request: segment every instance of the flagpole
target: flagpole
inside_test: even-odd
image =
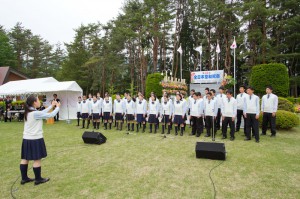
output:
[[[200,71],[202,71],[201,56],[202,56],[200,52]]]
[[[236,48],[234,48],[234,79],[233,77],[234,81],[234,98],[236,95]],[[235,42],[235,38],[234,36],[234,40]]]
[[[181,75],[180,76],[182,82],[182,53],[180,53],[180,65]]]
[[[217,71],[218,69],[218,65],[219,59],[218,52],[217,54]]]

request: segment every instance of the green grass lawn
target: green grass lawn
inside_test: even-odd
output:
[[[209,177],[210,169],[218,165],[220,161],[195,158],[195,142],[211,140],[202,136],[198,138],[189,136],[187,131],[183,137],[174,136],[174,132],[163,140],[160,134],[136,133],[126,135],[126,131],[120,132],[113,130],[100,130],[107,138],[107,143],[100,145],[90,145],[84,144],[81,138],[83,131],[75,126],[75,121],[71,125],[61,121],[57,124],[51,125],[44,125],[44,135],[48,153],[48,157],[42,161],[42,176],[51,178],[50,182],[37,186],[32,183],[21,186],[19,178],[13,189],[15,198],[163,198],[213,198],[213,187]],[[227,154],[227,158],[225,162],[212,171],[211,175],[214,181],[217,193],[216,198],[300,198],[300,127],[287,131],[279,131],[276,138],[262,137],[259,145],[253,141],[247,142],[243,141],[242,132],[236,134],[236,141],[225,140]],[[23,123],[5,123],[1,122],[0,127],[0,169],[1,173],[0,190],[0,198],[11,198],[10,190],[13,183],[19,175],[20,150],[22,138]],[[217,142],[221,142],[221,135],[218,131]],[[30,177],[34,177],[32,169],[28,172]]]

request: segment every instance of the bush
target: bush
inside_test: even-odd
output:
[[[296,103],[296,98],[292,97],[287,97],[286,99],[294,104]]]
[[[290,129],[299,125],[299,117],[295,114],[288,111],[280,110],[278,110],[276,114],[276,129]],[[259,119],[260,125],[262,124],[262,118],[263,120],[262,114]]]
[[[278,110],[283,110],[291,112],[292,112],[296,111],[294,109],[294,104],[285,98],[281,97],[278,97]]]
[[[163,81],[163,76],[159,73],[148,74],[146,81],[146,98],[149,98],[152,91],[153,92],[157,95],[157,97],[161,98],[162,96],[162,87],[160,83],[162,79]]]
[[[252,68],[252,70],[249,84],[254,87],[256,93],[262,95],[264,95],[266,86],[270,85],[272,86],[274,90],[274,94],[275,94],[279,96],[286,97],[288,96],[289,86],[289,78],[286,66],[282,64],[276,63],[269,63],[271,64],[267,64],[257,65]]]

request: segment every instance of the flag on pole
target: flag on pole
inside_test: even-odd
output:
[[[195,51],[199,52],[201,56],[202,54],[202,46],[199,46],[195,48]]]
[[[218,42],[216,49],[216,53],[220,54],[219,53],[221,52],[220,47]]]
[[[234,37],[234,41],[230,47],[232,49],[238,48],[237,47],[237,46],[235,38]]]
[[[182,52],[182,47],[180,46],[177,50],[181,55],[183,51]]]

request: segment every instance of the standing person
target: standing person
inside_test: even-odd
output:
[[[134,131],[134,125],[135,117],[134,117],[136,110],[136,105],[134,101],[132,99],[130,94],[128,92],[127,96],[126,105],[126,113],[127,127],[129,132],[130,130],[130,124],[131,126],[131,131]]]
[[[24,119],[25,119],[24,126],[23,138],[21,152],[21,158],[20,169],[22,178],[21,183],[22,185],[26,183],[34,181],[34,180],[27,176],[28,164],[30,160],[33,160],[33,170],[35,175],[35,185],[38,185],[42,183],[48,182],[51,178],[41,178],[41,159],[47,157],[47,153],[45,144],[43,136],[43,119],[47,119],[55,116],[59,112],[60,103],[54,100],[52,101],[52,105],[42,111],[37,110],[41,105],[39,99],[33,95],[30,95],[26,100],[25,106]],[[56,106],[55,110],[50,113],[47,112]]]
[[[204,91],[203,101],[204,99],[204,101],[208,98],[206,96],[209,91],[210,93],[210,90],[207,86]]]
[[[180,128],[180,135],[183,136],[184,126],[184,120],[186,112],[187,109],[186,104],[183,100],[182,102],[182,98],[181,94],[176,94],[176,99],[174,103],[173,120],[175,121],[173,122],[175,127],[175,134],[177,137],[179,128]]]
[[[83,95],[83,100],[81,104],[81,109],[80,113],[81,111],[82,125],[82,129],[86,128],[85,127],[85,121],[88,120],[88,119],[91,114],[91,103],[88,102],[85,95]]]
[[[261,110],[263,114],[262,133],[261,135],[266,135],[266,134],[268,123],[270,123],[271,131],[271,137],[275,137],[276,135],[276,114],[278,106],[278,99],[277,95],[273,94],[273,90],[272,86],[267,86],[266,89],[266,95],[264,95],[262,99],[262,103]]]
[[[110,96],[106,95],[102,105],[102,113],[104,120],[105,131],[106,129],[107,131],[107,125],[109,122],[109,129],[111,129],[112,121],[112,103],[109,99],[109,97]]]
[[[213,127],[213,132],[215,135],[216,131],[216,123],[215,121],[217,113],[217,104],[216,100],[213,100],[212,97],[212,93],[210,92],[208,92],[206,96],[207,96],[206,100],[204,102],[204,112],[206,124],[206,133],[205,137],[210,137],[211,135],[211,130]]]
[[[88,94],[88,99],[86,101],[90,104],[91,110],[92,111],[92,110],[93,98],[91,93]],[[87,128],[89,128],[90,123],[92,119],[92,116],[93,112],[92,112],[88,115],[90,116],[87,118],[88,122],[87,124]]]
[[[186,108],[186,110],[184,116],[184,132],[186,128],[187,115],[188,113],[188,103],[186,99],[184,94],[180,94],[182,95],[182,97],[181,101],[183,101],[184,105]]]
[[[60,99],[58,99],[57,94],[53,94],[53,99],[54,97],[53,101],[60,102]],[[54,116],[54,121],[57,121],[58,123],[59,119],[59,111],[55,117]]]
[[[150,133],[152,133],[152,125],[154,125],[155,131],[154,129],[154,133],[157,133],[157,125],[159,110],[159,106],[160,108],[159,102],[155,99],[157,99],[155,95],[152,95],[151,98],[151,102],[149,102],[149,114],[148,121],[150,128]]]
[[[245,86],[240,86],[239,91],[240,91],[240,95],[239,93],[236,98],[237,102],[237,117],[236,128],[236,132],[239,132],[241,123],[241,119],[243,116],[244,122],[244,134],[246,137],[246,118],[244,116],[243,110],[245,101],[245,97],[246,99],[248,95],[249,94],[245,93]]]
[[[192,123],[192,131],[191,135],[196,135],[196,137],[198,137],[202,134],[203,130],[203,117],[202,119],[203,111],[203,99],[200,99],[199,96],[201,96],[201,93],[198,92],[193,94],[193,101],[190,105],[190,120]]]
[[[229,124],[230,130],[230,139],[232,142],[235,138],[235,134],[234,136],[235,130],[235,120],[237,113],[237,103],[233,96],[232,97],[233,93],[230,89],[226,93],[227,98],[223,99],[221,108],[222,122],[222,132],[223,136],[222,139],[226,139],[227,137],[227,127]]]
[[[116,124],[117,130],[122,130],[122,128],[124,121],[124,115],[126,111],[126,105],[124,101],[122,100],[121,99],[120,95],[118,92],[116,95],[116,99],[114,101],[114,105],[113,103],[114,107],[113,110],[114,112]]]
[[[81,108],[82,104],[82,100],[81,96],[78,97],[77,108],[77,126],[79,126],[81,114],[81,112],[82,106]]]
[[[12,101],[10,96],[7,96],[4,102],[5,102],[5,116],[4,120],[6,123],[9,117],[9,119],[11,123],[12,118],[10,117],[12,116],[8,117],[9,115],[8,116],[8,111],[10,111],[12,107]]]
[[[173,106],[172,99],[170,102],[169,97],[166,93],[164,96],[163,102],[162,100],[161,105],[161,109],[160,111],[162,115],[162,121],[161,119],[162,127],[162,134],[164,134],[165,128],[165,126],[168,126],[168,130],[167,134],[170,134],[171,127],[171,123],[173,112]]]
[[[124,96],[122,100],[125,102],[127,102],[128,93],[126,92],[125,91]]]
[[[194,101],[194,96],[193,95],[195,94],[195,90],[193,89],[191,89],[190,94],[190,95],[187,100],[188,111],[188,115],[190,116],[191,106]],[[190,118],[189,119],[190,126],[189,124],[190,128],[192,126],[192,122]]]
[[[248,95],[246,99],[245,97],[244,110],[244,116],[246,119],[246,136],[245,141],[247,141],[251,140],[251,128],[255,137],[256,142],[259,143],[259,120],[258,122],[259,117],[260,107],[259,102],[260,100],[258,96],[254,94],[254,90],[253,87],[248,87],[247,92],[249,96]]]
[[[93,100],[91,104],[91,110],[93,122],[93,128],[95,129],[99,129],[100,125],[100,120],[102,105],[100,101],[101,100],[97,100],[97,96],[95,95],[93,95]],[[87,127],[88,129],[89,127],[89,122]]]
[[[138,99],[137,97],[136,106],[136,116],[137,124],[136,126],[137,130],[136,130],[138,133],[139,129],[139,125],[140,127],[142,123],[143,125],[143,131],[141,132],[145,132],[146,124],[146,120],[145,120],[147,112],[147,102],[144,98],[144,97],[140,92]]]
[[[223,100],[226,99],[226,94],[224,94],[225,89],[222,85],[220,88],[219,86],[219,93],[216,97],[217,101],[217,106],[218,110],[216,120],[216,124],[217,130],[220,130],[221,114],[221,108]]]

